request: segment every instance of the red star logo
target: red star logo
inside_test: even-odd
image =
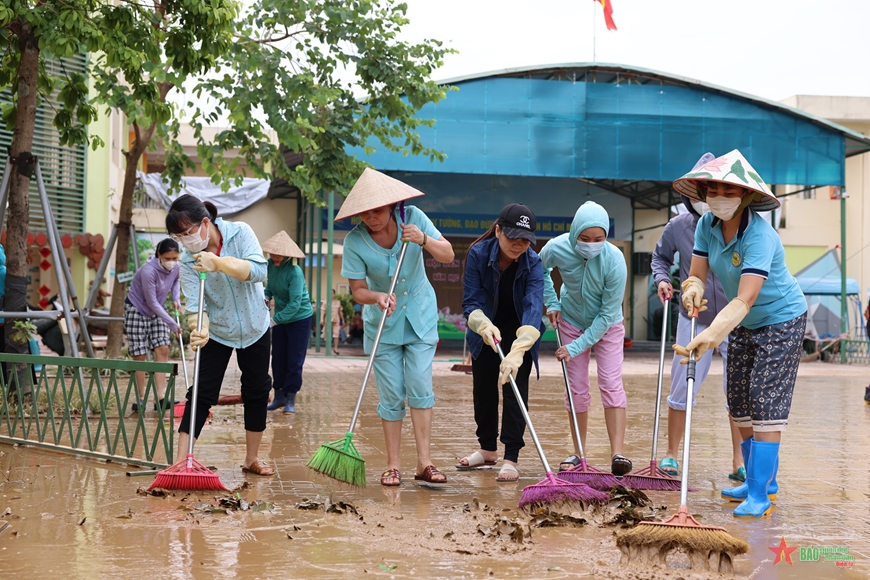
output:
[[[799,549],[796,547],[788,547],[784,538],[785,537],[781,537],[781,541],[777,547],[768,547],[769,550],[776,554],[776,557],[773,564],[774,566],[783,561],[783,560],[793,566],[791,554]]]

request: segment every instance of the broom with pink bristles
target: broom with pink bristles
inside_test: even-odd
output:
[[[577,508],[582,509],[591,504],[603,504],[608,502],[610,498],[609,494],[603,493],[581,483],[573,483],[556,478],[545,456],[513,376],[509,373],[509,379],[513,392],[526,423],[533,441],[546,472],[546,478],[542,481],[524,488],[518,503],[518,508],[532,508],[540,506],[580,504]],[[499,356],[504,361],[504,355],[499,342],[495,341]]]
[[[186,458],[159,472],[152,484],[148,489],[159,488],[170,490],[206,490],[229,491],[221,481],[219,475],[214,473],[204,465],[195,460],[193,453],[195,426],[200,370],[200,363],[202,347],[196,348],[192,394],[190,401],[190,429],[188,451]],[[197,331],[202,332],[204,304],[204,293],[206,276],[206,272],[200,272],[199,298],[197,324]]]
[[[634,489],[643,490],[680,491],[681,481],[658,467],[656,460],[663,378],[665,350],[669,312],[670,299],[666,299],[664,303],[663,312],[662,336],[661,340],[657,384],[651,457],[649,466],[623,476],[623,485]],[[689,487],[688,491],[695,491]]]
[[[586,459],[578,425],[566,364],[563,359],[561,363],[570,410],[571,420],[576,448],[579,455],[580,463],[568,470],[559,472],[558,477],[563,480],[575,483],[582,483],[601,491],[609,491],[621,482],[612,474],[588,465]],[[558,348],[562,347],[561,334],[557,323],[555,327]]]

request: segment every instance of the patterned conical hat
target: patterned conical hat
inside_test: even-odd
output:
[[[271,237],[261,245],[262,250],[267,253],[294,258],[304,258],[305,254],[283,229]]]
[[[706,201],[706,193],[698,184],[707,181],[715,181],[740,186],[752,191],[757,192],[756,199],[750,203],[749,207],[757,211],[769,211],[780,207],[781,203],[757,173],[737,149],[717,158],[675,180],[673,184],[675,190],[679,193],[697,201]]]
[[[359,214],[363,212],[424,195],[422,192],[398,180],[370,168],[366,168],[342,204],[335,221],[339,221]]]

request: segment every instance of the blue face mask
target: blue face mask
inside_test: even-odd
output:
[[[578,241],[575,245],[575,249],[579,255],[585,259],[591,259],[600,254],[604,247],[605,242],[584,242]]]

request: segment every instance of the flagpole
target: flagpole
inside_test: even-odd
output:
[[[597,18],[596,17],[596,13],[598,1],[594,0],[592,3],[593,11],[593,63],[597,62],[596,47],[596,22]]]

